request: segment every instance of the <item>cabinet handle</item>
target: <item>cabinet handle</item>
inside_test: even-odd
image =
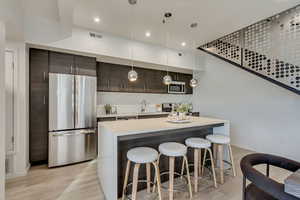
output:
[[[43,72],[43,76],[45,82],[46,80],[46,72]]]
[[[73,66],[71,64],[71,75],[73,72]]]
[[[44,95],[43,100],[44,105],[46,105],[46,95],[45,97]]]
[[[108,79],[107,84],[107,88],[110,88],[110,83]]]

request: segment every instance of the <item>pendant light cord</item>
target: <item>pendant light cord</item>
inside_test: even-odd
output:
[[[133,64],[134,66],[133,61],[133,48],[132,44],[130,50],[131,52],[131,65],[133,71]],[[135,5],[130,5],[132,6],[131,11],[132,15],[131,13],[132,16],[133,22],[133,26],[134,28],[134,11],[133,6]],[[130,33],[130,38],[132,43],[133,43],[133,35],[132,30],[133,28],[131,28]]]

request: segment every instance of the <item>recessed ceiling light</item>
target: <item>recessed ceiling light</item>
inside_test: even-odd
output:
[[[145,34],[146,37],[150,37],[151,36],[151,32],[147,31]]]
[[[99,23],[100,22],[100,18],[98,17],[94,17],[94,21],[95,23]]]
[[[181,44],[182,46],[186,46],[186,42],[182,42]]]

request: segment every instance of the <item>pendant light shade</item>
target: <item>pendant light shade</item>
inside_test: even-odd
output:
[[[166,86],[167,85],[171,84],[172,80],[171,76],[167,74],[167,75],[163,77],[163,82]]]
[[[128,77],[129,81],[133,82],[137,80],[138,79],[138,75],[136,71],[132,69],[132,71],[131,69],[128,73]]]
[[[198,85],[198,80],[194,78],[190,80],[190,86],[194,88],[195,87]]]

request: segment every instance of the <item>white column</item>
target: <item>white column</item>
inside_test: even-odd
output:
[[[5,39],[5,28],[4,23],[0,21],[0,200],[4,200],[5,198],[5,134],[4,129],[5,131],[5,112],[4,114],[5,108],[5,95],[4,97],[5,92],[4,88],[5,84],[4,78],[4,59]]]

